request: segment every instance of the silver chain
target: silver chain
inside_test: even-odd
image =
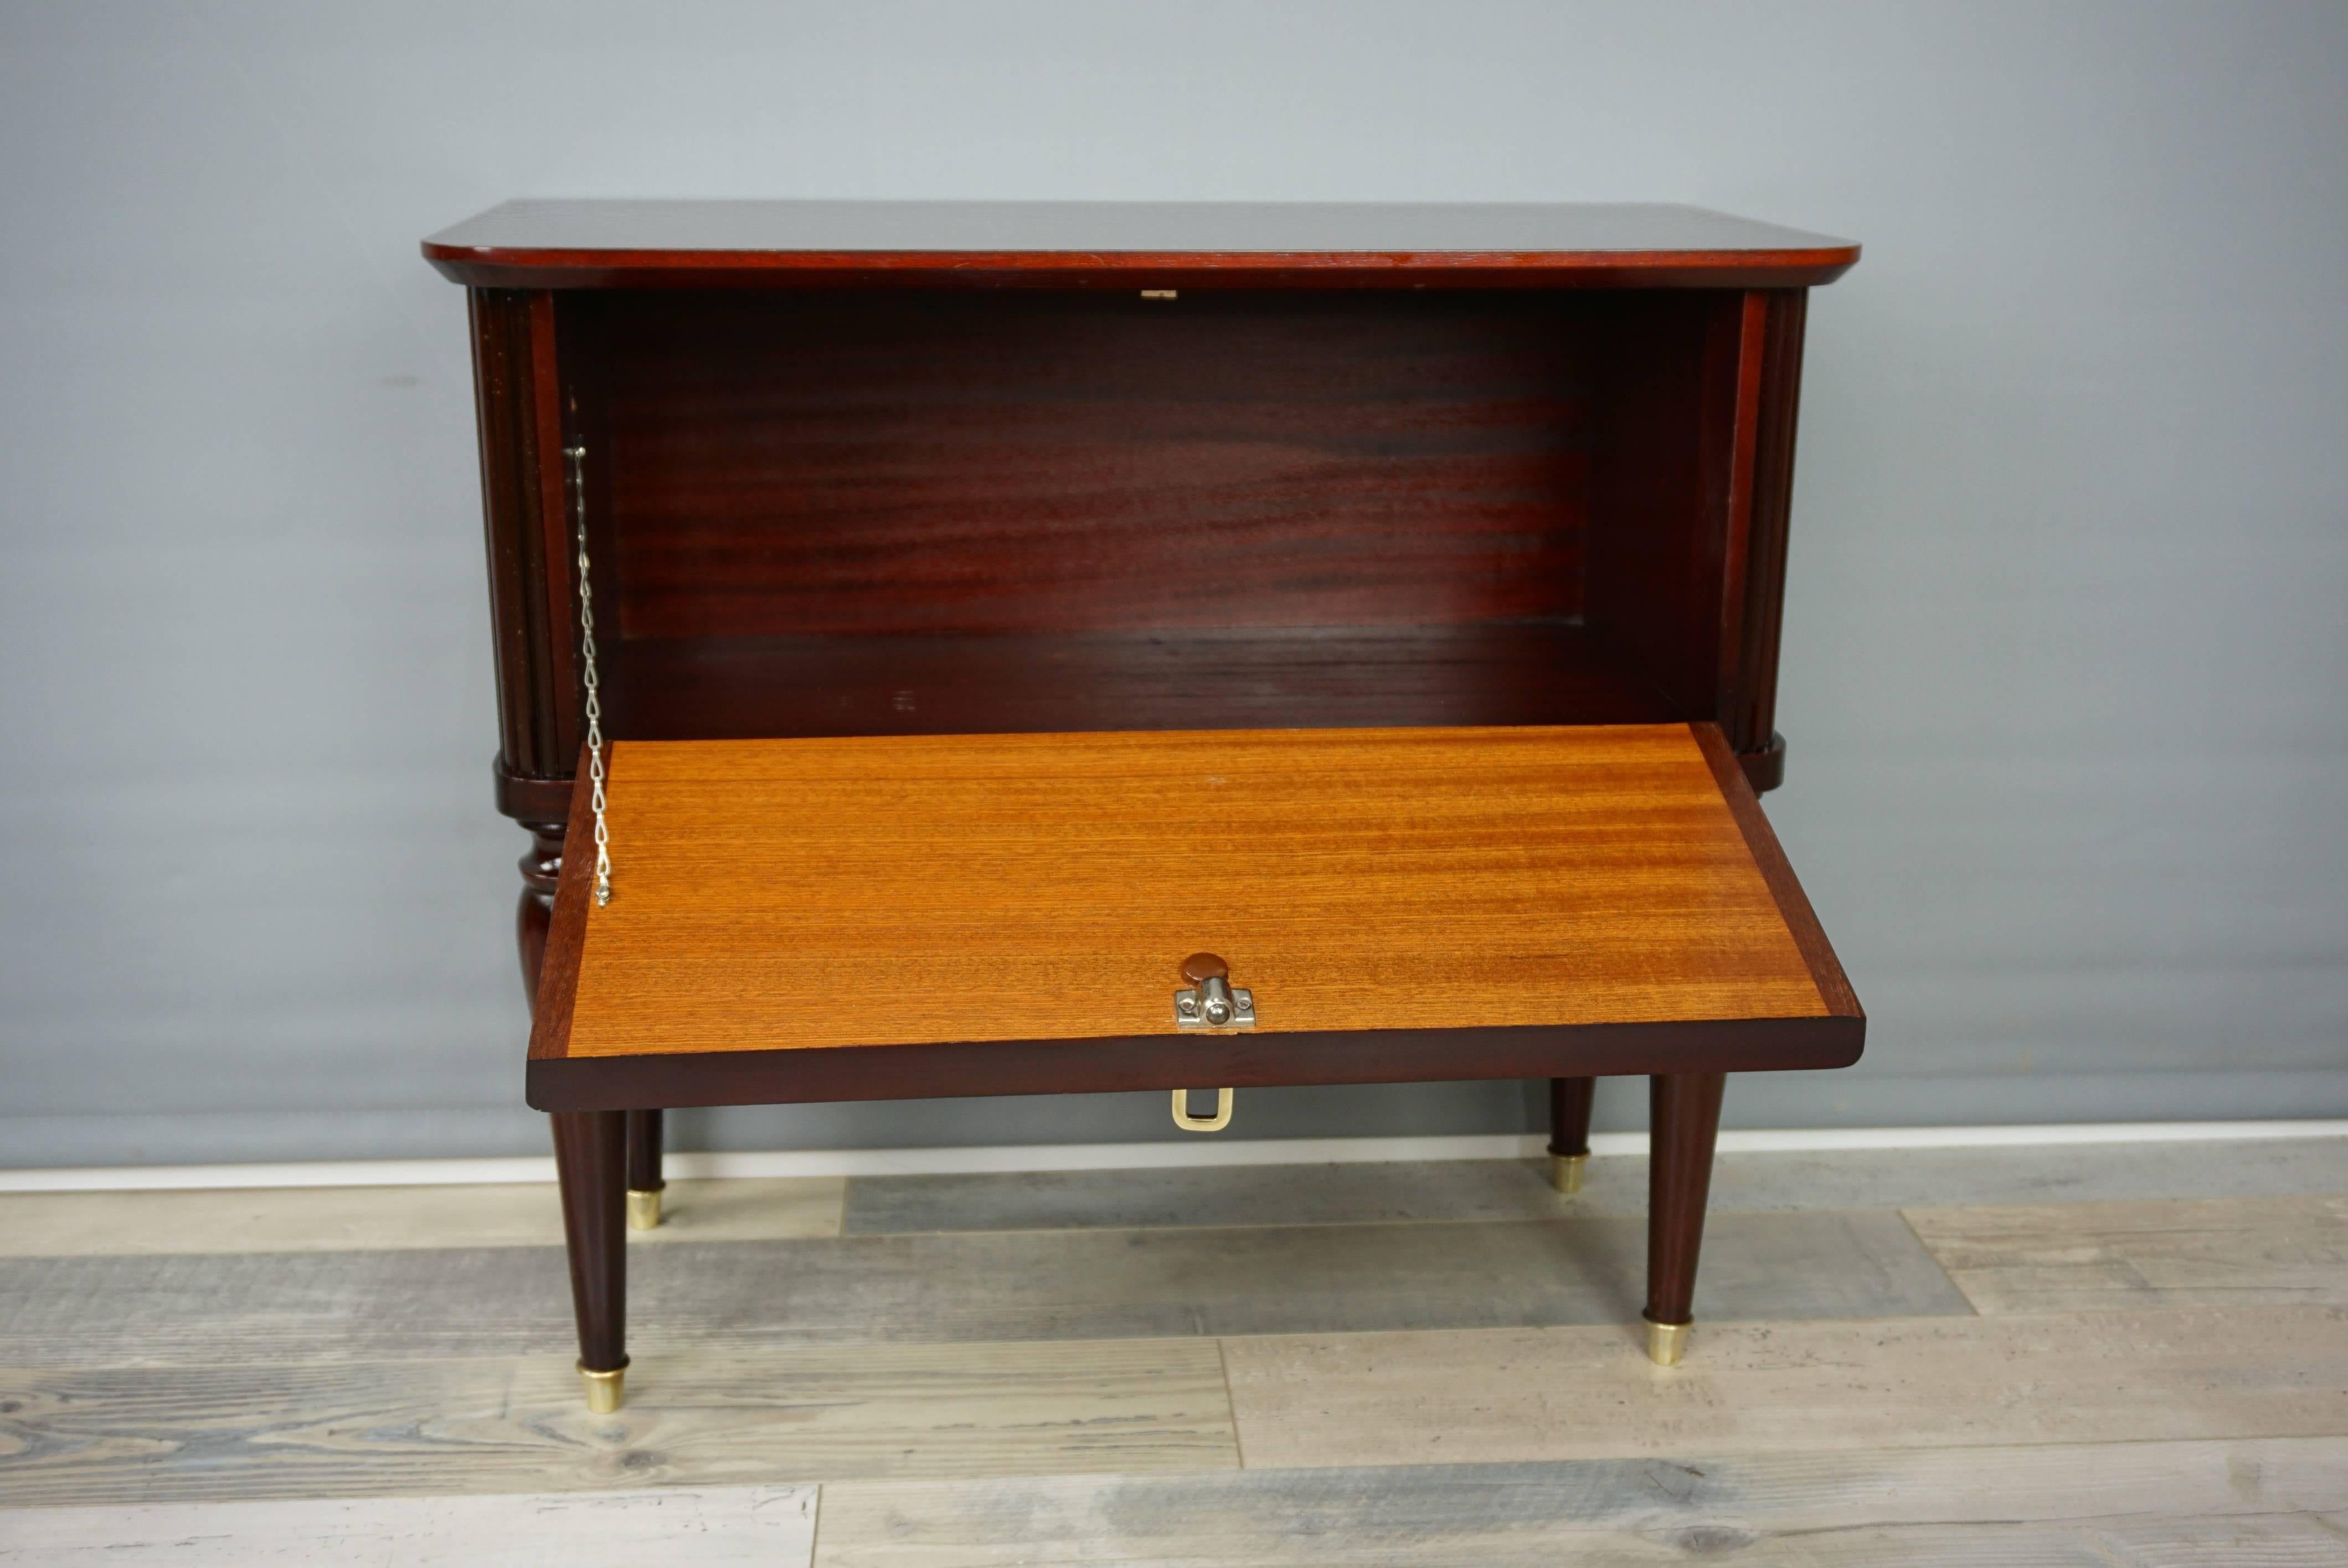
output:
[[[606,817],[605,774],[601,721],[600,688],[590,576],[583,466],[586,452],[582,444],[565,448],[569,462],[573,520],[576,535],[579,612],[592,808],[593,818],[595,897],[598,906],[608,906],[613,896]]]

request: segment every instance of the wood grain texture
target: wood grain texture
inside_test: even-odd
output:
[[[472,1356],[571,1353],[572,1319],[561,1247],[519,1247],[43,1257],[0,1260],[0,1368],[188,1367],[438,1359]]]
[[[1213,1341],[1135,1343],[678,1348],[630,1368],[628,1406],[608,1417],[585,1412],[570,1354],[530,1358],[144,1369],[0,1370],[0,1508],[204,1499],[423,1495],[819,1481],[840,1477],[1169,1471],[1237,1466],[1230,1414]]]
[[[1740,549],[1735,481],[1740,412],[1756,413],[1741,403],[1746,295],[1732,292],[1708,292],[1683,298],[1644,293],[1626,299],[1593,326],[1596,342],[1590,500],[1591,525],[1585,552],[1585,616],[1588,623],[1631,657],[1682,713],[1716,719],[1721,713],[1722,616],[1733,552]]]
[[[573,334],[591,339],[600,442],[590,456],[608,500],[599,593],[607,652],[621,666],[636,639],[1113,630],[1187,627],[1409,627],[1578,614],[1590,438],[1587,303],[1555,295],[1213,296],[1158,303],[1125,294],[736,294],[626,292],[578,302]]]
[[[1601,1154],[1589,1163],[1582,1190],[1570,1200],[1554,1193],[1539,1162],[1505,1160],[1236,1166],[866,1177],[850,1181],[841,1228],[850,1234],[1521,1219],[1643,1215],[1649,1203],[1645,1156]],[[1736,1212],[1970,1204],[2076,1204],[2134,1198],[2194,1198],[2348,1193],[2348,1137],[2021,1147],[1726,1153],[1717,1154],[1707,1211],[1715,1217]]]
[[[567,856],[559,866],[545,948],[541,955],[531,1012],[530,1050],[537,1051],[541,1036],[567,1040],[575,1005],[585,930],[597,870],[595,855]],[[594,795],[592,788],[573,788],[565,835],[566,842],[592,845],[595,839]],[[626,1102],[596,1108],[627,1110],[691,1103],[689,1100],[650,1094]],[[591,778],[591,757],[583,746],[578,757],[577,778]]]
[[[1309,283],[1313,286],[1712,287],[1826,282],[1856,262],[1859,249],[1849,242],[1687,207],[1655,205],[536,200],[510,202],[426,239],[422,254],[447,276],[467,282],[543,287],[792,286],[902,280],[967,287],[1035,282],[1059,287]]]
[[[2109,1568],[2114,1563],[2204,1565],[2208,1568],[2310,1568],[2335,1563],[2348,1532],[2348,1512],[2237,1515],[2208,1520],[2130,1517],[2095,1521],[2050,1531],[2013,1524],[1878,1526],[1836,1540],[1822,1553],[1803,1552],[1795,1561],[1839,1568],[1893,1563],[1935,1565],[1939,1568]]]
[[[1800,380],[1808,296],[1804,290],[1771,290],[1758,295],[1766,302],[1765,334],[1759,359],[1754,457],[1745,550],[1744,600],[1737,620],[1736,657],[1729,662],[1720,712],[1722,727],[1733,749],[1746,756],[1776,745],[1772,786],[1782,777],[1782,740],[1773,736],[1788,547]]]
[[[1698,1327],[1687,1361],[1671,1369],[1652,1365],[1628,1329],[1583,1328],[1225,1339],[1224,1350],[1243,1448],[1252,1467],[1280,1468],[1656,1455],[2265,1437],[2348,1436],[2348,1309],[2289,1307]]]
[[[1727,528],[1722,579],[1722,599],[1718,608],[1719,642],[1718,691],[1731,693],[1742,659],[1743,624],[1752,522],[1756,458],[1760,432],[1764,352],[1768,317],[1767,292],[1748,289],[1741,293],[1734,402],[1730,416]]]
[[[2230,1567],[2247,1562],[2323,1562],[2304,1548],[2325,1538],[2304,1517],[2348,1508],[2348,1439],[2316,1439],[1903,1450],[1839,1455],[1709,1456],[1479,1465],[1246,1471],[1193,1475],[839,1482],[825,1488],[819,1568],[1047,1568],[1080,1564],[1354,1568],[1441,1563],[1546,1568],[1560,1563],[1643,1564],[1714,1559],[1759,1564],[1986,1564],[2156,1563]]]
[[[528,293],[529,345],[531,365],[528,417],[532,425],[524,460],[535,465],[535,514],[522,524],[539,532],[543,567],[538,581],[543,603],[545,679],[551,699],[548,710],[551,723],[543,755],[550,760],[573,755],[585,742],[575,559],[577,546],[567,457],[569,405],[572,401],[561,361],[572,350],[559,340],[555,295],[541,289]]]
[[[992,1173],[852,1178],[844,1201],[842,1232],[853,1235],[1078,1229],[1133,1229],[1546,1219],[1582,1214],[1581,1204],[1557,1194],[1546,1179],[1545,1165],[1518,1159]],[[1616,1214],[1644,1213],[1643,1158],[1636,1204]],[[1625,1163],[1611,1157],[1592,1163],[1591,1171]]]
[[[964,1040],[1173,1036],[1173,967],[1185,953],[1211,947],[1257,994],[1259,1047],[1269,1034],[1433,1025],[1489,1027],[1819,1018],[1829,1009],[1690,731],[1675,725],[1549,729],[1231,733],[616,744],[609,809],[618,895],[605,909],[558,897],[554,948],[580,954],[574,1004],[542,1008],[532,1054],[579,1058]]]
[[[223,1254],[562,1245],[558,1193],[551,1183],[461,1186],[350,1187],[0,1194],[0,1257]],[[838,1234],[846,1183],[839,1177],[675,1181],[667,1187],[664,1223],[655,1230],[629,1234],[632,1248],[697,1242],[807,1238]]]
[[[1692,1359],[1668,1374],[1649,1368],[1622,1315],[1635,1299],[1636,1225],[1431,1225],[1424,1204],[1379,1226],[1346,1224],[1349,1204],[1408,1198],[1393,1180],[1318,1193],[1318,1227],[1117,1235],[963,1236],[919,1255],[844,1243],[640,1248],[640,1317],[672,1342],[641,1347],[627,1410],[601,1421],[579,1410],[553,1248],[32,1259],[1,1266],[0,1562],[326,1560],[345,1548],[422,1562],[455,1530],[490,1563],[525,1492],[557,1539],[590,1493],[610,1499],[606,1543],[634,1542],[643,1507],[690,1506],[668,1542],[720,1548],[770,1494],[747,1483],[824,1481],[823,1560],[876,1564],[1685,1562],[1698,1557],[1785,1564],[2334,1563],[2346,1538],[2348,1311],[2300,1305],[1971,1317],[1943,1280],[1951,1317],[1900,1318],[1870,1271],[1936,1270],[1898,1214],[1803,1215],[1792,1229],[1748,1228],[1735,1201],[1789,1205],[1927,1189],[1991,1197],[2160,1188],[2338,1198],[2348,1140],[1722,1157],[1705,1283],[1797,1316],[1837,1293],[1872,1320],[1703,1325]],[[2292,1204],[2095,1204],[1918,1212],[1936,1236],[2027,1267],[2096,1269],[2097,1251],[2183,1269],[2168,1284],[2320,1284],[2348,1267]],[[1502,1296],[1560,1273],[1622,1298],[1603,1327],[1230,1338],[1247,1471],[1202,1328],[1259,1321],[1303,1278],[1313,1312],[1383,1288],[1387,1322],[1416,1323],[1488,1280]],[[829,1334],[962,1335],[1007,1307],[1044,1336],[1020,1343],[852,1342]],[[1176,1339],[1085,1341],[1086,1325],[1179,1319]],[[1636,1184],[1643,1161],[1597,1160],[1585,1198]],[[1350,1442],[1356,1461],[1296,1463],[1298,1432]],[[484,1501],[376,1513],[361,1499],[400,1495]],[[172,1499],[295,1499],[263,1509],[182,1510]],[[1245,1237],[1248,1277],[1213,1273]],[[1222,1194],[1240,1225],[1269,1199]],[[22,1358],[71,1351],[94,1360],[27,1368]],[[1488,1183],[1459,1188],[1461,1201],[1507,1203]],[[1498,1238],[1478,1251],[1444,1239],[1461,1231]],[[1418,1447],[1408,1463],[1359,1450]]]
[[[818,1488],[802,1485],[662,1489],[607,1493],[527,1493],[485,1496],[193,1503],[0,1511],[0,1562],[11,1568],[88,1568],[166,1564],[178,1568],[241,1568],[246,1564],[290,1563],[334,1568],[635,1568],[685,1553],[697,1568],[805,1568],[813,1546]]]
[[[557,680],[557,641],[571,623],[567,610],[558,626],[547,619],[556,583],[569,581],[560,556],[549,561],[543,521],[550,500],[541,489],[553,456],[541,451],[541,413],[553,393],[537,379],[550,360],[552,344],[537,341],[550,325],[541,296],[526,291],[482,288],[469,295],[495,668],[500,722],[499,773],[525,778],[561,773],[577,743],[561,741],[574,689]]]
[[[2348,1195],[1910,1209],[1905,1217],[1979,1312],[2002,1314],[2168,1306],[2348,1305]]]
[[[1601,636],[1568,620],[1532,620],[1402,628],[1186,629],[1126,632],[633,640],[616,650],[604,677],[609,733],[622,739],[673,740],[901,734],[1656,723],[1685,717]]]
[[[961,1543],[850,1544],[835,1554],[827,1537],[817,1562],[961,1568],[967,1564],[1149,1564],[1156,1568],[1205,1568],[1210,1563],[1356,1565],[1395,1568],[1430,1563],[1491,1568],[1548,1568],[1560,1561],[1626,1568],[1683,1563],[1725,1551],[1755,1568],[2112,1568],[2114,1564],[2158,1564],[2160,1568],[2336,1568],[2348,1513],[2234,1513],[2212,1520],[2137,1515],[2043,1523],[2005,1522],[1869,1525],[1818,1538],[1799,1527],[1782,1535],[1734,1522],[1657,1535],[1581,1529],[1569,1523],[1509,1529],[1510,1521],[1420,1530],[1399,1524],[1375,1532],[1338,1522],[1340,1505],[1368,1512],[1375,1503],[1335,1472],[1295,1489],[1303,1519],[1327,1522],[1308,1537],[1282,1532],[1268,1520],[1253,1530],[1210,1515],[1184,1538],[1168,1522],[1165,1536],[1128,1537],[1159,1522],[1144,1519],[1099,1522],[1079,1540],[1072,1530],[1026,1555],[994,1538],[976,1548]],[[1125,1486],[1102,1500],[1130,1506],[1138,1489]],[[1398,1501],[1423,1501],[1416,1491]]]
[[[1718,786],[1723,800],[1735,822],[1817,987],[1827,1011],[1839,1017],[1862,1017],[1859,1000],[1807,897],[1764,812],[1737,757],[1732,753],[1723,733],[1714,725],[1690,727]]]
[[[1643,1223],[1629,1217],[1581,1221],[914,1235],[631,1248],[629,1313],[634,1347],[644,1358],[688,1347],[1083,1339],[1630,1322],[1640,1306]],[[537,1248],[239,1255],[59,1258],[0,1262],[0,1366],[173,1366],[556,1353],[571,1340],[561,1255]],[[1788,1319],[1967,1313],[1970,1309],[1896,1213],[1871,1211],[1720,1216],[1709,1229],[1697,1313],[1706,1317]]]

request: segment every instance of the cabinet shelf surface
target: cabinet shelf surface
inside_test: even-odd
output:
[[[1597,1070],[1623,1051],[1735,1068],[1840,1065],[1857,1056],[1862,1022],[1846,983],[1728,749],[1710,725],[1623,725],[1143,732],[615,743],[608,808],[616,897],[592,905],[584,855],[566,857],[530,1053],[532,1102],[552,1108],[628,1102],[639,1072],[658,1071],[670,1104],[1120,1088],[1524,1076]],[[1247,1031],[1179,1031],[1171,1007],[1185,955],[1216,951],[1256,997],[1258,1027]],[[573,843],[592,830],[574,809]]]

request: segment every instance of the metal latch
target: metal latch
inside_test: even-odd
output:
[[[1251,1028],[1256,1023],[1252,995],[1250,989],[1231,988],[1227,962],[1215,954],[1200,952],[1183,959],[1180,972],[1195,985],[1174,993],[1175,1020],[1181,1029]],[[1171,1094],[1172,1117],[1177,1126],[1187,1132],[1211,1132],[1229,1125],[1233,1112],[1234,1090],[1227,1086],[1217,1091],[1217,1112],[1210,1118],[1192,1117],[1188,1109],[1189,1091],[1177,1089]]]
[[[1256,1020],[1251,990],[1230,987],[1228,966],[1220,956],[1201,952],[1184,959],[1181,968],[1183,975],[1194,982],[1194,989],[1180,989],[1174,993],[1175,1020],[1179,1028],[1252,1028]]]

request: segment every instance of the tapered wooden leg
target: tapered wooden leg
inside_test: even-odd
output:
[[[627,1149],[626,1208],[629,1228],[647,1231],[661,1225],[664,1184],[662,1171],[663,1142],[663,1112],[657,1109],[625,1112]]]
[[[1589,1154],[1588,1138],[1594,1096],[1594,1078],[1552,1078],[1550,1081],[1550,1140],[1548,1147],[1550,1183],[1560,1194],[1571,1194],[1581,1188]]]
[[[1722,1073],[1654,1075],[1651,1080],[1651,1193],[1646,1319],[1649,1354],[1658,1364],[1672,1365],[1680,1358],[1692,1317],[1692,1300],[1725,1078]]]
[[[626,1154],[624,1112],[552,1112],[551,1117],[581,1353],[579,1368],[585,1381],[590,1410],[606,1414],[619,1407],[625,1366],[625,1251],[623,1204]]]

